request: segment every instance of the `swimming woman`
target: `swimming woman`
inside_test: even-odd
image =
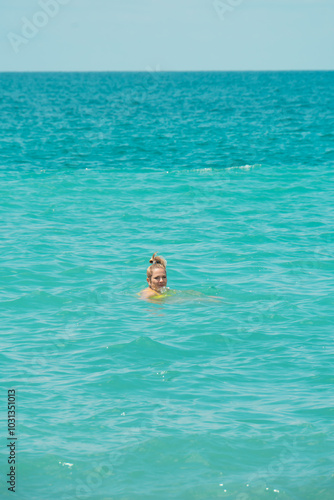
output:
[[[167,282],[167,275],[166,270],[167,262],[163,257],[159,256],[155,252],[149,262],[151,264],[147,269],[147,277],[148,287],[139,292],[140,299],[151,301],[153,302],[162,300],[175,303],[181,303],[187,301],[201,300],[217,302],[223,298],[219,297],[207,295],[200,292],[192,291],[183,291],[180,295],[177,291],[166,288]]]
[[[148,288],[143,289],[140,293],[140,299],[148,299],[156,297],[162,294],[167,284],[167,278],[166,269],[167,261],[162,257],[155,254],[158,252],[155,252],[149,262],[151,265],[147,269],[147,276]]]

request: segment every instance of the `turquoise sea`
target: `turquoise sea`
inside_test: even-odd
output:
[[[146,73],[52,73],[0,74],[1,313],[1,411],[0,498],[22,500],[214,500],[332,500],[334,496],[333,326],[334,216],[334,120],[334,72]],[[146,269],[155,250],[167,259],[168,286],[178,293],[157,304],[139,300],[137,294],[146,284]],[[16,493],[8,492],[7,392],[16,390]]]

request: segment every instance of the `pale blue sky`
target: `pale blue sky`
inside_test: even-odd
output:
[[[334,0],[0,0],[0,71],[104,71],[123,70],[144,71],[149,68],[164,70],[275,70],[334,69]]]

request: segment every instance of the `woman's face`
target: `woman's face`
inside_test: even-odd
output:
[[[159,290],[167,285],[167,279],[166,270],[162,268],[158,268],[154,270],[150,280],[147,278],[148,284],[149,282],[150,287],[156,291],[161,291]]]

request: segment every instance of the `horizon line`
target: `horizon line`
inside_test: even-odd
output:
[[[334,69],[259,69],[247,69],[233,70],[229,69],[221,70],[155,70],[151,68],[141,70],[0,70],[0,74],[3,73],[201,73],[209,73],[244,72],[333,72]]]

